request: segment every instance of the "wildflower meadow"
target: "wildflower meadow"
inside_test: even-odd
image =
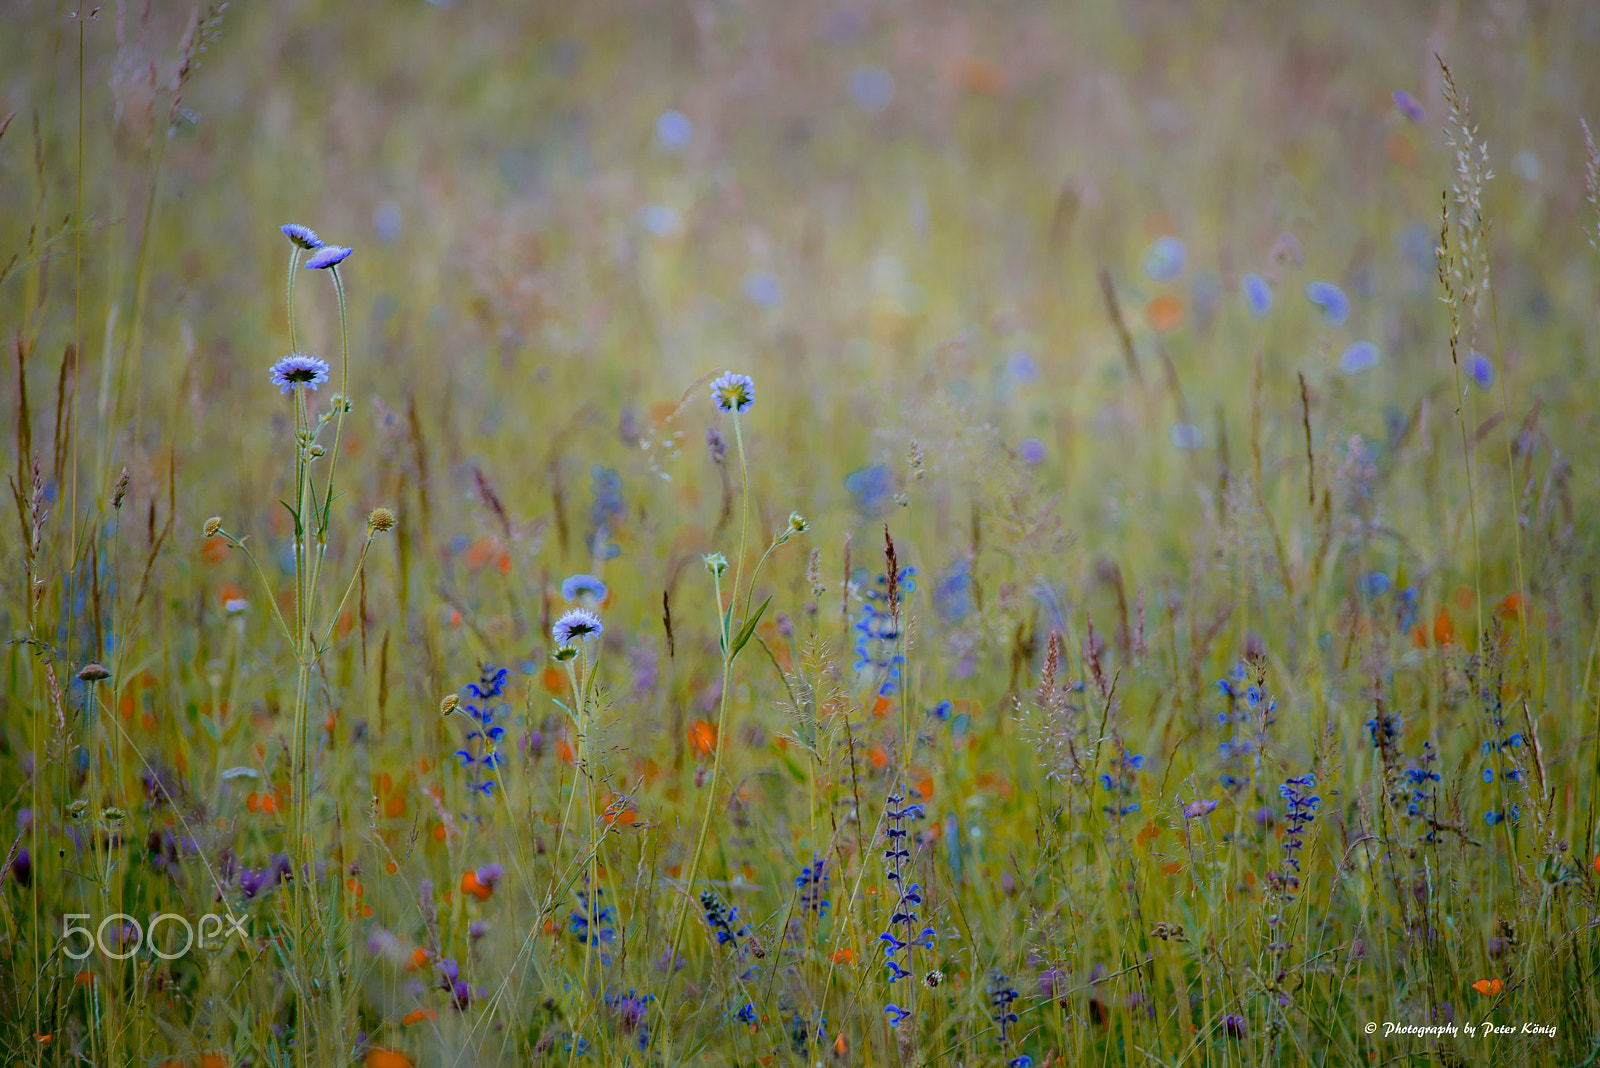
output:
[[[977,1068],[1600,1064],[1600,64],[1600,7],[1589,1],[713,0],[51,3],[0,3],[0,456],[11,501],[0,527],[0,1065],[255,1068],[583,1065]]]

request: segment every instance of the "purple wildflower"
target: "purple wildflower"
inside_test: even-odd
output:
[[[575,641],[589,641],[599,636],[604,630],[603,623],[597,614],[585,608],[574,608],[564,613],[552,627],[552,633],[557,645],[561,647],[571,646]]]
[[[352,248],[330,245],[321,245],[307,260],[304,266],[310,269],[326,269],[335,267],[346,259],[353,252]]]
[[[269,377],[272,383],[281,387],[281,393],[287,394],[297,387],[302,386],[315,390],[319,384],[329,379],[329,364],[318,357],[306,354],[294,353],[278,359],[269,370]]]
[[[1204,799],[1191,802],[1182,810],[1185,820],[1192,820],[1205,817],[1218,807],[1219,802],[1215,800]]]
[[[325,244],[315,231],[308,227],[298,224],[282,224],[280,229],[288,239],[301,249],[311,251],[315,251],[323,248]]]
[[[710,391],[719,409],[737,414],[744,413],[754,402],[754,384],[749,375],[727,371],[711,383]]]
[[[1399,111],[1413,123],[1422,123],[1425,119],[1425,112],[1420,103],[1407,91],[1403,89],[1396,89],[1393,93],[1392,98]]]

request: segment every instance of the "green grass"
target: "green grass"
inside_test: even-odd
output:
[[[32,1065],[863,1064],[1600,1064],[1595,807],[1600,788],[1596,303],[1600,209],[1586,198],[1583,116],[1600,121],[1599,22],[1583,3],[1434,13],[1351,6],[654,4],[236,6],[221,14],[18,5],[0,42],[0,275],[6,465],[17,521],[0,524],[6,654],[1,690],[0,1061]],[[569,574],[599,576],[604,635],[561,651],[551,637]],[[122,918],[155,917],[164,952],[193,924],[206,946],[116,959]],[[328,360],[329,382],[284,396],[266,373],[292,347]],[[282,222],[356,249],[335,271],[307,271]],[[719,412],[708,384],[726,369],[753,376],[753,406]],[[1142,266],[1157,237],[1182,239],[1184,270],[1162,282]],[[1280,785],[1311,773],[1319,803],[1299,834]],[[1305,298],[1313,280],[1340,285],[1351,307],[1339,323]],[[797,877],[816,859],[828,876],[820,915]],[[1479,1033],[1416,1037],[1383,1027],[1455,1022]],[[655,129],[670,108],[694,124],[676,150]],[[1244,275],[1271,283],[1271,312],[1250,314]],[[465,687],[499,666],[509,675],[487,702]],[[1463,122],[1489,155],[1457,160]],[[1427,113],[1412,123],[1390,96],[1403,87]],[[1483,1021],[1554,1032],[1484,1035]]]

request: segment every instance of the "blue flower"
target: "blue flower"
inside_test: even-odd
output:
[[[736,1014],[736,1019],[745,1024],[754,1025],[757,1021],[757,1015],[756,1008],[753,1003],[747,1003],[740,1007]]]
[[[904,1019],[910,1015],[909,1011],[901,1008],[893,1003],[887,1003],[884,1008],[884,1013],[890,1017],[890,1026],[896,1026]]]
[[[1411,122],[1421,124],[1425,119],[1425,112],[1421,105],[1410,93],[1403,89],[1395,89],[1392,98],[1398,110]]]
[[[871,517],[882,511],[894,493],[893,477],[887,464],[879,463],[863,467],[849,473],[844,480],[844,488],[850,493],[855,508],[864,515]]]
[[[727,371],[711,383],[710,390],[719,410],[740,414],[749,409],[754,402],[754,380],[747,375]]]
[[[674,109],[663,112],[657,119],[655,125],[656,138],[660,146],[666,151],[678,151],[687,147],[693,139],[694,131],[694,123],[681,111]]]
[[[1379,363],[1380,353],[1377,345],[1366,341],[1359,341],[1350,345],[1341,353],[1340,360],[1341,371],[1348,376],[1352,376],[1375,367]]]
[[[314,390],[329,378],[329,366],[326,361],[312,355],[296,353],[279,358],[269,369],[269,377],[273,384],[281,386],[281,393],[286,394],[301,386]]]
[[[1349,313],[1349,302],[1342,289],[1331,283],[1320,281],[1314,281],[1307,285],[1305,292],[1308,300],[1322,309],[1325,320],[1329,325],[1340,326],[1347,320]]]
[[[1469,355],[1468,366],[1469,374],[1474,382],[1482,389],[1487,389],[1491,386],[1494,376],[1494,369],[1493,365],[1487,356],[1475,350]]]
[[[1242,286],[1250,314],[1257,319],[1264,319],[1271,310],[1273,299],[1272,289],[1262,277],[1254,273],[1247,273],[1242,280]]]
[[[325,244],[315,231],[308,227],[298,224],[282,224],[280,229],[290,241],[303,250],[314,251],[323,248]]]
[[[597,603],[604,601],[608,593],[607,587],[599,578],[588,574],[578,573],[568,577],[561,583],[561,594],[567,601],[589,600]]]
[[[344,261],[354,250],[347,247],[328,245],[322,245],[307,260],[304,266],[309,269],[327,269],[335,267]]]
[[[775,307],[783,303],[783,289],[781,281],[774,274],[764,271],[755,271],[746,275],[742,284],[742,290],[745,296],[755,303],[764,307]]]
[[[860,109],[870,114],[880,113],[887,107],[892,98],[894,90],[894,78],[886,71],[876,66],[859,66],[852,72],[849,83],[850,94]]]
[[[1143,255],[1141,263],[1144,273],[1154,282],[1171,282],[1182,274],[1186,264],[1186,249],[1184,243],[1179,239],[1170,235],[1159,238],[1148,247]]]
[[[562,614],[552,628],[552,634],[558,647],[567,647],[579,640],[587,642],[599,636],[604,630],[603,623],[597,614],[585,608],[573,608]]]

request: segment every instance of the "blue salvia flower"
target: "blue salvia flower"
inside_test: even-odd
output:
[[[796,877],[796,884],[799,889],[799,903],[801,911],[815,913],[819,918],[825,915],[832,902],[823,897],[830,878],[825,870],[825,861],[814,856],[813,862],[802,867],[800,874]]]
[[[1140,810],[1140,802],[1130,799],[1134,791],[1135,773],[1145,765],[1144,755],[1129,753],[1124,749],[1113,765],[1113,773],[1103,773],[1100,777],[1101,785],[1117,799],[1102,810],[1117,820]]]
[[[887,577],[880,573],[877,577],[875,586],[865,591],[861,608],[854,629],[854,667],[858,674],[878,678],[877,696],[891,697],[898,693],[901,686],[904,657],[897,648],[900,631],[895,615],[887,607]],[[898,570],[898,584],[902,603],[915,589],[916,568],[908,566]]]
[[[1306,826],[1314,820],[1322,799],[1310,792],[1316,785],[1315,774],[1309,773],[1301,776],[1288,778],[1279,788],[1279,795],[1287,801],[1285,817],[1286,827],[1283,842],[1284,858],[1281,871],[1273,880],[1288,897],[1298,888],[1300,865],[1298,854],[1303,849]]]
[[[900,1022],[909,1016],[910,1012],[891,1002],[884,1005],[884,1012],[889,1018],[889,1023],[891,1027],[898,1026]]]
[[[506,734],[504,727],[496,722],[498,715],[504,712],[506,705],[498,700],[504,696],[509,671],[485,663],[480,666],[480,678],[464,687],[469,699],[460,706],[474,724],[466,736],[467,746],[454,752],[463,768],[477,769],[468,785],[474,791],[488,797],[497,787],[497,781],[484,773],[499,770],[503,759],[497,747]]]
[[[579,943],[602,947],[615,941],[616,935],[615,925],[616,914],[612,907],[599,903],[604,891],[600,889],[593,890],[592,898],[589,890],[581,889],[576,892],[580,905],[569,913],[569,931]],[[609,965],[612,959],[609,953],[602,949],[598,956],[602,965]]]
[[[919,931],[919,909],[924,900],[920,884],[906,881],[906,868],[910,861],[908,821],[925,817],[925,806],[919,803],[907,803],[903,795],[890,795],[886,800],[885,818],[887,823],[883,853],[886,879],[896,889],[888,927],[878,935],[878,941],[884,946],[885,964],[890,984],[915,973],[902,965],[902,954],[906,964],[910,964],[909,951],[916,947],[930,952],[936,949],[936,933],[932,927],[922,926]],[[896,1023],[908,1013],[891,1004],[884,1011],[894,1010],[892,1023]]]
[[[712,890],[701,890],[700,901],[706,923],[715,936],[718,945],[731,945],[736,950],[741,949],[741,940],[747,938],[751,930],[748,924],[739,924],[738,907],[730,909]]]
[[[1020,995],[1007,976],[996,970],[991,975],[986,990],[991,1005],[992,1017],[999,1029],[1000,1042],[1003,1049],[1010,1041],[1009,1025],[1018,1021],[1018,1014],[1013,1010],[1013,1005]]]
[[[754,1025],[757,1021],[757,1010],[753,1003],[746,1003],[739,1008],[734,1017],[741,1022],[750,1025]]]

